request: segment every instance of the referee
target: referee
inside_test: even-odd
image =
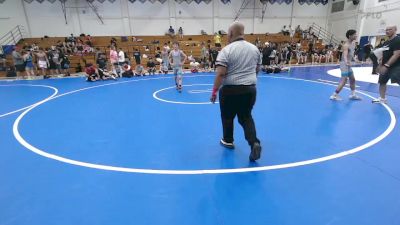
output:
[[[216,63],[216,74],[211,99],[212,104],[216,101],[217,93],[219,89],[219,98],[221,115],[223,130],[223,138],[219,141],[223,146],[234,149],[233,128],[233,121],[237,114],[238,120],[244,130],[246,140],[251,147],[251,152],[249,158],[250,161],[254,161],[260,158],[261,150],[260,142],[256,135],[256,131],[251,112],[256,100],[256,91],[257,73],[259,72],[262,61],[261,54],[256,46],[244,40],[244,24],[235,21],[229,28],[227,37],[229,44],[222,49],[217,58]]]
[[[387,103],[386,94],[387,84],[390,79],[392,83],[396,83],[400,84],[400,38],[397,34],[397,26],[388,26],[386,29],[386,34],[389,38],[389,40],[383,44],[382,50],[383,49],[381,65],[378,68],[379,74],[379,89],[380,97],[372,101],[372,103]]]

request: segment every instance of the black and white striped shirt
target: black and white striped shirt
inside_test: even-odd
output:
[[[257,81],[256,72],[256,67],[262,63],[262,56],[258,48],[254,45],[242,39],[238,39],[240,40],[235,41],[224,47],[218,55],[216,62],[216,66],[222,66],[227,68],[227,74],[223,82],[223,85],[255,85]]]

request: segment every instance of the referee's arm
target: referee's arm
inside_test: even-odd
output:
[[[216,76],[214,82],[214,84],[212,94],[210,100],[213,103],[215,103],[217,94],[217,92],[219,89],[221,85],[223,80],[226,76],[227,72],[227,68],[226,67],[221,65],[217,65],[216,72]]]

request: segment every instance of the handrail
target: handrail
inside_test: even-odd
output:
[[[24,27],[19,25],[13,28],[8,32],[1,37],[0,38],[0,53],[3,53],[3,46],[14,45],[15,45],[22,39],[24,39],[26,33]]]
[[[319,38],[320,38],[326,42],[327,42],[330,44],[334,44],[338,45],[340,42],[340,40],[333,34],[326,30],[320,26],[314,23],[310,26],[310,33],[311,31]]]

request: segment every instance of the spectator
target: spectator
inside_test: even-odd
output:
[[[39,48],[39,50],[35,55],[37,59],[37,64],[39,68],[40,68],[42,72],[42,76],[45,78],[47,78],[47,74],[46,71],[49,65],[49,61],[47,56],[45,52],[44,52],[42,48]]]
[[[0,54],[0,71],[6,71],[6,58],[4,54]]]
[[[130,78],[134,76],[132,69],[131,71],[131,66],[125,63],[122,67],[122,77]]]
[[[215,69],[213,70],[215,71],[216,60],[218,56],[220,49],[220,47],[216,46],[215,48],[210,51],[211,61],[211,68]]]
[[[105,68],[106,70],[107,62],[106,55],[104,53],[100,53],[97,58],[96,63],[98,67],[99,68],[104,70]]]
[[[116,50],[115,46],[111,46],[110,51],[110,60],[112,71],[113,73],[118,74],[117,70],[118,66],[118,54]]]
[[[326,63],[332,63],[332,65],[334,60],[333,53],[333,48],[331,46],[327,46],[326,57]]]
[[[61,65],[61,64],[60,60],[59,55],[60,57],[59,52],[55,47],[56,46],[52,46],[51,49],[48,54],[50,65],[51,74],[55,75],[60,73]]]
[[[272,47],[271,47],[269,42],[265,42],[264,45],[264,47],[262,51],[262,64],[264,68],[265,68],[270,65],[270,61],[269,57],[272,51]]]
[[[100,80],[107,80],[111,79],[115,80],[116,79],[115,74],[108,73],[101,69],[95,67],[93,64],[89,63],[85,65],[85,71],[87,75],[87,80],[88,82],[92,82]]]
[[[93,46],[93,39],[90,35],[86,35],[85,40],[85,44],[91,47]]]
[[[65,76],[70,76],[69,70],[70,66],[70,62],[68,56],[66,55],[62,52],[60,54],[61,69],[62,71],[60,72],[64,73]]]
[[[372,50],[372,46],[370,42],[369,42],[363,46],[364,55],[363,59],[364,63],[370,56]]]
[[[290,34],[289,30],[285,27],[287,26],[285,24],[281,30],[281,33],[286,36],[289,36]]]
[[[136,65],[142,64],[141,63],[141,54],[139,50],[137,49],[135,49],[133,55],[135,59]]]
[[[145,74],[144,68],[141,64],[137,64],[135,70],[135,76],[144,76]]]
[[[162,66],[161,71],[165,73],[165,74],[168,73],[169,67],[169,51],[170,49],[166,42],[161,53],[162,61]]]
[[[13,53],[12,51],[12,56],[13,60],[17,75],[17,77],[24,76],[23,73],[25,70],[24,60],[22,56],[19,51],[20,51],[19,47],[15,46],[14,49]]]
[[[119,71],[122,71],[122,67],[126,62],[125,54],[123,50],[121,49],[123,48],[119,48],[118,57],[118,63]]]
[[[288,30],[291,40],[294,36],[295,32],[295,31],[296,30],[292,29],[291,25],[289,25]]]
[[[73,35],[72,33],[69,38],[68,36],[67,42],[71,43],[75,43],[76,41],[76,39]]]
[[[117,47],[117,41],[113,36],[110,41],[110,45],[115,47],[116,49]]]
[[[28,77],[29,80],[32,77],[30,76],[35,76],[34,72],[34,68],[33,59],[30,51],[24,51],[22,52],[24,63],[25,61],[25,70]]]
[[[183,39],[183,31],[182,27],[179,27],[178,32],[179,37],[182,39]]]
[[[302,34],[303,31],[302,30],[300,26],[301,25],[298,25],[295,30],[295,33],[300,34]]]
[[[175,33],[174,29],[173,29],[171,25],[168,31],[170,35],[171,34],[174,35]]]
[[[206,49],[205,44],[203,41],[201,44],[201,63],[204,63],[206,61],[207,55],[207,47]]]
[[[338,55],[337,54],[338,63],[340,62],[342,58],[343,48],[344,41],[340,41],[342,42],[338,45],[337,49],[337,53]]]
[[[216,33],[215,32],[214,38],[214,42],[216,47],[221,47],[221,38],[220,34]]]
[[[149,58],[149,61],[147,63],[147,70],[150,76],[151,74],[155,75],[156,70],[156,66],[155,63],[152,58]]]

